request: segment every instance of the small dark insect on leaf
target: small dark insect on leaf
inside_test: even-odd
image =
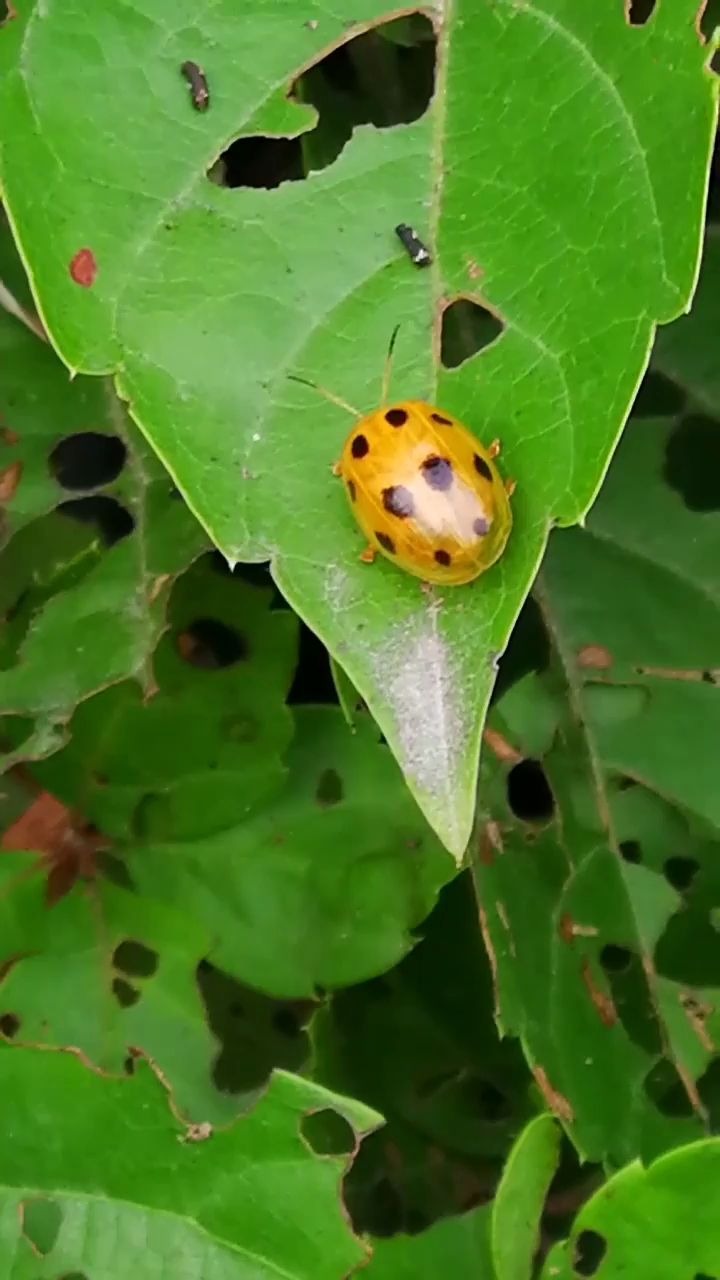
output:
[[[419,237],[413,228],[406,224],[399,224],[395,229],[396,234],[406,250],[413,264],[419,267],[425,267],[430,265],[433,260],[429,250]]]
[[[190,86],[192,103],[197,111],[204,111],[208,108],[210,101],[209,88],[205,74],[198,64],[192,61],[185,61],[180,68],[182,74]]]

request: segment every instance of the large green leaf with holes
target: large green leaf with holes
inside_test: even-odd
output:
[[[295,659],[296,619],[289,609],[271,609],[272,592],[249,585],[201,560],[179,581],[170,600],[170,625],[153,662],[158,687],[151,701],[125,683],[83,704],[72,721],[70,746],[36,767],[36,776],[68,805],[86,815],[105,834],[142,899],[186,914],[193,927],[212,940],[208,957],[222,969],[259,990],[282,997],[312,997],[317,989],[344,986],[390,967],[413,945],[410,930],[429,913],[440,887],[455,874],[454,864],[415,806],[388,751],[367,713],[351,735],[338,707],[286,708],[285,701]],[[223,635],[231,661],[214,667],[201,639]]]
[[[335,1280],[364,1262],[368,1251],[352,1233],[341,1206],[341,1180],[347,1156],[316,1156],[305,1135],[309,1113],[320,1111],[338,1116],[347,1131],[348,1151],[380,1118],[369,1109],[289,1074],[278,1073],[254,1110],[231,1126],[213,1132],[211,1126],[186,1129],[173,1113],[163,1086],[145,1063],[138,1063],[133,1079],[113,1080],[89,1071],[75,1056],[33,1051],[19,1053],[6,1047],[0,1050],[0,1109],[5,1139],[0,1156],[0,1274],[4,1280],[28,1280],[32,1277],[87,1276],[95,1280],[118,1280],[132,1272],[145,1280],[184,1275],[215,1280]]]
[[[598,1280],[620,1280],[629,1274],[638,1280],[712,1280],[720,1268],[720,1142],[713,1140],[687,1145],[662,1157],[647,1168],[635,1161],[607,1182],[578,1212],[568,1241],[551,1249],[542,1271],[543,1280],[571,1280],[579,1275],[596,1276]]]
[[[462,855],[471,826],[481,726],[496,663],[537,567],[551,522],[576,522],[593,500],[648,355],[654,328],[686,307],[694,282],[715,97],[706,48],[693,22],[698,0],[665,0],[644,26],[630,27],[620,2],[600,7],[561,0],[525,5],[460,0],[438,26],[435,92],[427,111],[399,127],[358,127],[338,155],[347,122],[334,94],[327,110],[310,76],[292,98],[287,90],[300,73],[387,16],[381,0],[359,0],[348,17],[315,0],[245,6],[240,22],[234,0],[198,12],[196,0],[144,0],[133,8],[19,0],[0,40],[3,120],[0,174],[7,205],[44,321],[68,366],[90,373],[116,373],[120,393],[205,527],[230,560],[271,560],[277,584],[344,666],[377,718],[420,804],[451,851]],[[340,411],[286,380],[292,372],[326,384],[363,411],[375,407],[388,336],[398,322],[401,330],[391,395],[433,399],[469,423],[481,439],[503,438],[505,472],[516,479],[515,530],[503,561],[473,587],[431,594],[385,561],[369,571],[357,562],[362,543],[330,468],[349,426]],[[217,159],[233,138],[301,136],[307,162],[327,167],[271,190],[224,187]],[[481,357],[449,370],[441,361],[442,308],[461,295],[497,312],[506,331]],[[430,271],[416,271],[392,235],[399,222],[415,223],[435,254]],[[396,78],[402,37],[368,60],[355,52],[366,83]],[[204,114],[193,109],[179,69],[194,58],[207,73],[212,102]]]
[[[683,421],[632,420],[587,528],[554,534],[536,592],[550,641],[550,666],[521,680],[497,703],[487,735],[496,764],[488,763],[486,823],[475,868],[486,940],[495,966],[499,1020],[521,1036],[539,1086],[586,1155],[622,1163],[639,1152],[649,1156],[708,1131],[718,1115],[720,964],[714,913],[720,904],[720,807],[710,767],[720,736],[716,667],[720,618],[717,566],[720,547],[720,513],[688,509],[673,462]],[[521,784],[533,776],[536,790],[528,807]]]

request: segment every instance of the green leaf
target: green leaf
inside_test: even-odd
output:
[[[496,966],[499,1017],[505,1029],[521,1035],[539,1087],[585,1156],[621,1163],[640,1152],[647,1157],[706,1132],[717,1112],[716,1084],[719,986],[717,939],[708,913],[718,901],[717,863],[720,817],[716,791],[696,761],[712,758],[720,732],[716,688],[704,675],[716,660],[720,617],[716,567],[720,520],[717,512],[692,513],[670,486],[676,478],[666,464],[675,429],[672,423],[638,420],[629,429],[586,528],[554,535],[537,593],[551,645],[551,663],[545,674],[526,676],[501,699],[492,716],[489,741],[497,762],[487,768],[485,796],[489,818],[475,870],[485,936]]]
[[[535,1255],[538,1249],[540,1221],[547,1192],[558,1165],[561,1131],[552,1117],[541,1115],[534,1118],[519,1136],[508,1159],[492,1205],[491,1228],[492,1254],[497,1280],[531,1280]]]
[[[696,0],[661,4],[644,28],[629,27],[620,5],[602,10],[555,0],[536,6],[460,4],[439,30],[436,93],[426,114],[401,128],[359,128],[329,168],[273,190],[225,189],[205,176],[231,137],[309,135],[316,124],[315,110],[286,96],[293,78],[387,13],[380,0],[358,0],[351,26],[312,0],[273,14],[256,5],[238,25],[233,0],[222,0],[198,25],[193,0],[146,0],[131,10],[100,0],[87,12],[48,11],[24,0],[3,32],[1,180],[12,223],[46,324],[69,366],[88,372],[116,371],[122,395],[199,518],[230,560],[271,559],[278,586],[341,662],[378,720],[424,812],[455,856],[463,854],[472,823],[480,732],[495,667],[537,566],[551,522],[577,521],[594,497],[645,363],[656,322],[670,319],[685,307],[693,287],[716,94],[693,22]],[[385,561],[370,571],[356,563],[361,541],[330,468],[348,427],[336,410],[286,381],[291,371],[325,384],[366,411],[377,403],[380,368],[391,330],[399,321],[402,335],[392,395],[430,397],[470,423],[482,439],[504,438],[506,472],[518,480],[515,532],[502,562],[475,586],[433,597]],[[451,371],[440,366],[436,332],[440,301],[470,296],[500,315],[506,331],[482,356]],[[430,240],[436,265],[425,273],[414,271],[392,233],[398,222],[411,222]],[[203,64],[212,91],[210,110],[194,112],[178,68],[188,56]],[[683,120],[683,146],[675,145],[677,119]]]
[[[159,690],[148,702],[129,686],[120,686],[81,706],[73,721],[71,745],[35,770],[42,783],[114,839],[113,853],[123,858],[134,887],[148,903],[156,901],[187,915],[213,943],[209,957],[215,965],[259,990],[286,997],[314,996],[316,988],[344,986],[386,969],[412,946],[411,929],[429,913],[441,885],[454,875],[454,865],[419,814],[372,722],[366,715],[351,734],[338,707],[297,708],[292,719],[285,703],[294,665],[297,621],[288,610],[270,609],[271,593],[220,573],[203,560],[180,580],[169,603],[171,626],[153,661]],[[225,644],[228,664],[213,667],[210,653],[192,648],[205,638]]]
[[[481,1206],[462,1216],[445,1219],[434,1224],[427,1231],[411,1236],[399,1236],[374,1242],[372,1261],[358,1275],[373,1280],[436,1280],[439,1275],[446,1274],[457,1280],[495,1280],[489,1250],[489,1210],[487,1206]]]
[[[164,627],[168,593],[174,577],[207,545],[205,535],[182,501],[172,499],[170,480],[139,432],[129,423],[108,379],[70,378],[51,348],[4,310],[0,310],[0,348],[3,370],[0,398],[0,475],[16,468],[19,479],[0,523],[0,607],[6,621],[0,647],[0,715],[31,718],[30,736],[21,742],[22,732],[10,723],[6,728],[18,751],[9,760],[34,758],[60,745],[61,728],[79,701],[108,684],[134,676],[147,690],[151,682],[148,661]],[[98,471],[94,482],[73,488],[58,462],[58,446],[73,444],[82,454],[110,443],[116,464],[110,472]],[[4,224],[0,228],[0,271],[23,303],[23,284]],[[99,505],[111,522],[121,521],[112,537],[104,536],[95,518]]]
[[[598,1280],[618,1280],[632,1274],[634,1280],[705,1280],[717,1274],[720,1255],[720,1142],[713,1140],[691,1144],[663,1156],[646,1169],[636,1161],[611,1178],[577,1214],[569,1242],[555,1247],[548,1256],[542,1274],[543,1280],[572,1280],[580,1274],[597,1276]]]
[[[35,857],[5,853],[0,864],[0,912],[2,939],[0,963],[7,972],[0,989],[0,1026],[19,1043],[75,1048],[96,1066],[117,1073],[132,1068],[131,1046],[151,1056],[172,1086],[179,1108],[194,1120],[219,1122],[237,1113],[238,1099],[220,1095],[213,1086],[211,1072],[219,1045],[208,1027],[194,972],[212,942],[195,923],[190,930],[185,916],[141,899],[101,880],[73,890],[50,908]],[[141,960],[129,970],[123,956],[129,950]]]
[[[290,1075],[278,1072],[253,1112],[225,1130],[186,1130],[172,1115],[163,1088],[145,1064],[140,1064],[132,1081],[107,1080],[89,1071],[74,1056],[0,1049],[2,1129],[7,1136],[0,1154],[0,1247],[3,1277],[88,1275],[95,1280],[113,1280],[132,1271],[149,1280],[182,1273],[214,1280],[335,1280],[361,1263],[366,1251],[350,1231],[341,1209],[340,1182],[346,1159],[314,1155],[300,1134],[304,1115],[319,1110],[333,1110],[351,1124],[358,1137],[380,1119],[365,1107]]]

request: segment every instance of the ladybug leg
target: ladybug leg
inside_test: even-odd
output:
[[[359,557],[361,561],[366,564],[372,564],[376,558],[377,552],[376,548],[372,545],[368,545],[362,552]]]
[[[508,497],[511,497],[515,490],[517,486],[517,482],[513,479],[509,479],[505,481],[505,489]]]
[[[336,460],[332,465],[331,469],[332,473],[335,477],[340,477],[342,474],[342,467],[340,462]]]
[[[500,440],[496,438],[490,445],[488,449],[488,454],[491,459],[493,459],[499,456],[501,452],[501,444]]]

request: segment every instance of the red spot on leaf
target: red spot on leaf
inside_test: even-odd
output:
[[[97,263],[93,252],[88,248],[82,248],[75,254],[70,263],[70,274],[75,283],[87,288],[93,286],[97,273]]]

